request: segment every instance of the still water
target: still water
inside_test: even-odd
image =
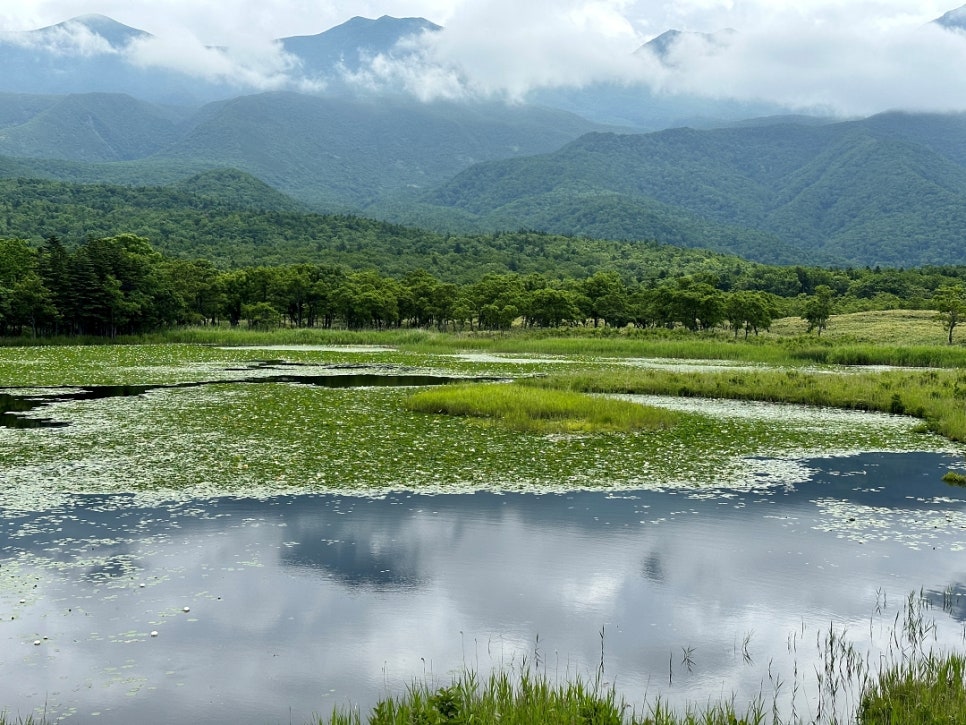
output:
[[[888,637],[886,630],[913,589],[949,606],[932,608],[938,646],[962,646],[966,573],[966,492],[940,480],[963,460],[939,454],[866,454],[810,462],[809,482],[754,491],[705,489],[549,495],[493,494],[423,496],[407,493],[368,499],[324,495],[202,500],[153,509],[136,507],[125,497],[86,497],[56,511],[0,517],[0,705],[13,717],[40,711],[78,723],[295,722],[353,704],[364,711],[387,692],[400,693],[415,679],[444,683],[459,669],[537,667],[553,678],[601,676],[635,706],[660,696],[676,704],[735,696],[740,704],[763,690],[768,698],[778,674],[791,686],[795,666],[812,672],[817,639],[831,627],[845,630],[862,648]],[[796,696],[799,713],[809,709],[807,683]]]

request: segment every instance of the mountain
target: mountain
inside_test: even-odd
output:
[[[556,111],[499,104],[425,103],[404,100],[360,100],[298,95],[293,93],[270,93],[238,98],[204,108],[200,119],[186,136],[160,153],[155,158],[210,161],[221,166],[233,166],[258,176],[274,187],[321,208],[361,207],[389,193],[431,188],[475,162],[552,151],[595,126],[574,116]]]
[[[355,73],[369,59],[377,55],[404,56],[406,51],[397,48],[400,41],[406,37],[417,36],[425,32],[439,32],[441,27],[422,18],[403,18],[399,19],[384,15],[376,20],[359,17],[355,17],[336,27],[315,35],[286,37],[279,40],[285,51],[299,59],[302,72],[309,78],[323,76],[335,81],[338,69],[344,68]]]
[[[195,106],[261,90],[268,84],[272,88],[294,90],[315,86],[327,92],[345,92],[348,87],[343,81],[344,72],[356,72],[367,60],[379,54],[403,58],[405,50],[395,50],[400,40],[420,33],[437,31],[442,28],[424,19],[381,17],[375,20],[357,17],[317,35],[288,37],[275,40],[280,54],[284,53],[291,66],[283,76],[275,69],[261,73],[257,66],[246,66],[248,60],[235,57],[231,48],[207,48],[227,69],[240,62],[240,72],[233,77],[230,70],[214,77],[207,67],[199,66],[195,73],[163,66],[156,57],[141,58],[139,44],[164,40],[101,15],[83,15],[53,26],[25,32],[0,34],[0,93],[79,94],[95,92],[128,94],[141,100],[169,104]]]
[[[68,21],[34,31],[37,36],[44,37],[57,36],[72,32],[71,26],[76,25],[82,26],[92,34],[106,40],[112,49],[120,50],[135,40],[150,37],[150,34],[145,31],[127,26],[106,16],[98,14],[85,14],[74,18]]]
[[[275,64],[262,67],[245,53],[228,48],[195,48],[211,57],[196,61],[197,68],[190,72],[179,49],[176,67],[164,65],[166,40],[99,15],[83,15],[54,26],[26,32],[0,34],[0,93],[47,95],[99,93],[126,94],[143,101],[196,108],[203,104],[267,90],[309,92],[326,96],[354,95],[361,97],[405,95],[405,90],[388,85],[375,91],[366,81],[369,62],[378,55],[402,62],[414,52],[404,41],[428,33],[443,32],[443,28],[423,18],[356,17],[318,34],[277,38]],[[566,86],[537,89],[528,94],[527,103],[575,113],[597,124],[631,126],[639,130],[654,130],[675,125],[715,126],[745,118],[787,112],[774,104],[656,93],[645,85],[614,83],[594,83],[580,88]],[[655,52],[667,62],[669,51],[685,34],[671,30],[642,47],[637,53]],[[728,31],[704,36],[712,44],[726,43]]]
[[[587,132],[603,128],[570,114],[549,109],[493,103],[421,103],[402,98],[365,100],[348,97],[310,96],[286,92],[272,92],[213,102],[192,113],[151,104],[120,94],[81,94],[53,97],[0,93],[0,154],[10,157],[35,159],[33,176],[75,181],[145,184],[167,183],[205,169],[233,167],[255,175],[275,188],[323,210],[359,209],[381,197],[430,189],[477,162],[552,151]],[[66,165],[62,162],[92,162],[96,166]]]
[[[966,227],[966,115],[942,116],[895,113],[858,121],[822,125],[772,124],[713,130],[675,129],[648,134],[591,133],[551,154],[479,164],[463,172],[405,210],[395,209],[394,220],[405,222],[408,214],[425,218],[445,218],[447,211],[479,229],[503,229],[512,219],[515,227],[617,239],[645,239],[730,252],[763,262],[910,266],[966,262],[960,231]]]
[[[933,22],[947,28],[957,30],[966,31],[966,4],[956,9],[951,10]]]
[[[726,126],[744,119],[786,114],[789,110],[778,104],[764,101],[747,101],[724,98],[712,98],[685,93],[663,93],[654,91],[646,84],[611,83],[597,82],[578,88],[561,87],[538,89],[528,94],[528,101],[571,112],[598,123],[623,126],[640,131],[647,131],[684,126],[699,128],[712,128]],[[651,57],[670,70],[680,63],[679,51],[690,43],[698,43],[706,49],[725,49],[736,31],[728,29],[711,34],[679,31],[672,28],[639,47],[633,54],[643,61]]]
[[[86,93],[126,93],[141,99],[165,102],[197,102],[197,93],[203,91],[206,98],[214,92],[210,85],[174,70],[139,65],[133,62],[130,53],[136,43],[154,37],[145,31],[129,27],[102,15],[83,15],[61,23],[32,31],[0,34],[0,66],[4,71],[0,78],[0,92],[51,95]]]
[[[702,33],[690,31],[679,31],[675,29],[671,29],[650,40],[635,51],[636,55],[650,53],[664,64],[670,66],[676,65],[675,51],[678,46],[688,42],[699,41],[704,47],[715,48],[725,48],[737,32],[732,29],[727,29],[713,33]]]
[[[51,158],[78,161],[113,161],[143,158],[159,151],[178,137],[180,116],[174,112],[119,94],[97,94],[21,98],[11,94],[0,95],[0,117],[10,118],[0,132],[0,154],[18,157]]]

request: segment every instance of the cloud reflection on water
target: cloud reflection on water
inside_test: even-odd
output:
[[[940,477],[957,459],[937,454],[871,454],[809,463],[815,474],[809,483],[766,491],[641,491],[616,496],[600,493],[425,496],[401,493],[377,500],[332,496],[289,496],[265,500],[225,499],[179,503],[168,509],[135,508],[125,498],[89,497],[59,511],[0,519],[0,651],[0,702],[17,714],[35,707],[76,708],[79,718],[113,722],[284,720],[303,721],[338,704],[369,703],[423,675],[446,680],[455,669],[515,666],[538,657],[550,675],[593,677],[604,645],[606,675],[634,705],[661,692],[673,702],[738,693],[740,703],[760,692],[769,662],[788,681],[795,657],[806,672],[818,636],[830,626],[848,626],[862,647],[881,636],[911,590],[941,592],[965,579],[957,547],[966,542],[966,530],[899,531],[893,540],[862,536],[862,521],[855,521],[855,538],[844,537],[819,503],[831,500],[921,513],[901,520],[909,527],[933,514],[963,515],[966,493],[942,484]],[[961,645],[955,624],[939,611],[939,640]],[[692,673],[682,660],[687,647],[695,647]],[[928,546],[909,545],[928,535]]]

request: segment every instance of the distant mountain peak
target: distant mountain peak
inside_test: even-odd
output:
[[[966,4],[961,7],[951,10],[933,22],[937,24],[950,29],[966,31]]]
[[[634,54],[650,53],[657,57],[662,63],[668,63],[671,59],[672,50],[678,43],[691,39],[699,39],[712,48],[721,48],[727,45],[732,38],[738,33],[735,29],[727,28],[711,33],[707,33],[670,29],[647,42],[638,49]]]
[[[391,53],[400,40],[426,32],[434,32],[442,30],[440,26],[420,17],[399,18],[384,15],[377,19],[356,16],[343,23],[316,35],[287,37],[279,40],[287,52],[298,57],[302,62],[304,69],[313,73],[330,73],[338,65],[355,71],[367,56]]]
[[[128,26],[102,14],[93,13],[77,16],[61,23],[34,31],[41,34],[48,33],[52,31],[69,30],[73,26],[81,25],[90,32],[103,38],[114,48],[118,49],[123,47],[136,38],[150,37],[150,33]]]

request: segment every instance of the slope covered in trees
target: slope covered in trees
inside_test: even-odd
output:
[[[551,151],[589,131],[603,127],[568,113],[544,108],[493,103],[426,103],[398,98],[323,97],[277,92],[242,96],[192,109],[173,109],[140,101],[126,95],[98,93],[48,97],[0,93],[0,154],[21,160],[18,174],[65,180],[147,184],[165,183],[205,169],[232,167],[251,173],[272,186],[322,210],[358,209],[387,194],[418,188],[429,189],[476,162]]]
[[[422,207],[399,207],[387,212],[404,222],[409,214],[442,218],[452,209],[479,228],[500,228],[510,217],[525,226],[552,232],[625,239],[652,238],[689,246],[706,246],[767,262],[809,262],[906,266],[966,262],[959,235],[966,221],[966,116],[923,116],[888,114],[861,121],[823,125],[775,124],[703,131],[680,128],[646,135],[589,134],[551,154],[475,165],[422,199]]]
[[[468,281],[491,271],[534,272],[581,278],[606,267],[631,277],[668,276],[699,271],[713,273],[746,262],[700,250],[687,250],[654,243],[621,243],[528,232],[446,235],[351,216],[305,213],[296,203],[240,171],[208,172],[166,188],[87,185],[24,179],[0,180],[0,236],[29,239],[36,245],[54,235],[69,245],[126,232],[145,237],[164,254],[184,258],[206,258],[219,268],[304,262],[337,264],[352,268],[375,268],[386,274],[402,274],[421,268],[450,281]]]
[[[58,97],[0,94],[0,176],[139,186],[171,184],[198,173],[228,167],[240,169],[317,211],[360,214],[402,224],[460,233],[526,228],[567,236],[656,241],[735,254],[768,263],[914,266],[966,262],[959,234],[966,221],[966,116],[892,113],[844,123],[818,123],[811,119],[763,119],[731,128],[704,130],[681,128],[648,134],[614,134],[568,113],[526,106],[304,96],[293,93],[265,93],[212,103],[196,111],[174,111],[113,93]]]

